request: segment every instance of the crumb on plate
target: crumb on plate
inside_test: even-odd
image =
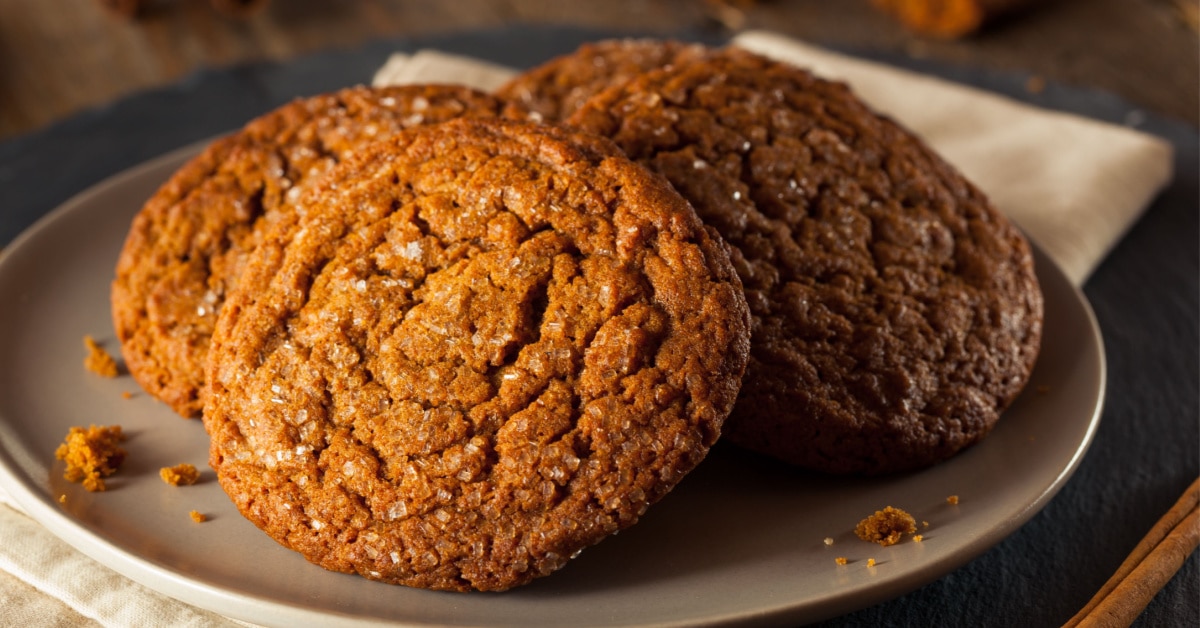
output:
[[[958,495],[951,495],[947,497],[946,502],[951,505],[955,505],[959,504],[959,499]]]
[[[160,469],[160,475],[164,482],[173,486],[190,485],[195,484],[199,477],[199,472],[194,465],[186,463],[182,463],[171,467],[164,467]]]
[[[204,514],[196,510],[191,510],[189,514],[191,518],[194,522],[201,523],[207,521],[207,516]]]
[[[855,529],[855,533],[861,540],[877,543],[883,546],[893,545],[899,541],[904,534],[909,534],[916,531],[915,519],[905,511],[888,505],[885,509],[878,511],[859,522]]]
[[[88,353],[84,360],[84,365],[87,370],[103,377],[111,378],[118,376],[118,370],[116,362],[112,356],[104,349],[89,335],[85,335],[83,341]]]
[[[840,557],[835,558],[835,563],[839,565],[844,565],[848,564],[848,559],[845,557],[838,556]]]
[[[90,425],[86,430],[80,427],[71,427],[64,441],[55,451],[55,457],[66,462],[64,478],[72,482],[81,483],[87,491],[105,491],[106,487],[103,478],[112,475],[125,459],[126,451],[118,445],[125,438],[119,425],[109,426]]]

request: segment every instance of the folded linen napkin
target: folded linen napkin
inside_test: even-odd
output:
[[[866,101],[918,133],[975,182],[1055,260],[1075,283],[1080,284],[1171,177],[1171,146],[1166,142],[1139,132],[1070,115],[1049,112],[962,85],[836,54],[767,32],[748,32],[733,39],[737,45],[812,69],[819,74],[849,82]],[[31,519],[0,488],[0,572],[0,595],[5,623],[17,624],[22,618],[59,625],[157,626],[162,625],[247,625],[180,602],[127,579],[70,547]],[[456,82],[490,91],[510,78],[515,71],[478,60],[432,51],[393,55],[374,77],[374,84]]]

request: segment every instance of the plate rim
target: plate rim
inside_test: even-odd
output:
[[[43,496],[17,463],[13,465],[8,445],[0,432],[0,484],[32,519],[45,527],[60,540],[107,567],[152,590],[222,616],[269,625],[286,625],[317,620],[338,626],[392,625],[442,626],[450,624],[366,618],[347,613],[287,604],[264,596],[197,579],[133,553],[84,526],[53,505],[49,495]],[[1106,402],[1108,371],[1104,341],[1094,310],[1083,291],[1068,280],[1060,267],[1029,237],[1041,287],[1050,279],[1043,271],[1047,269],[1088,323],[1088,346],[1095,350],[1096,386],[1098,393],[1083,436],[1059,473],[1020,510],[989,528],[946,558],[928,564],[863,591],[839,592],[808,604],[788,602],[755,611],[740,610],[699,621],[692,617],[641,625],[666,626],[725,625],[795,620],[802,612],[807,621],[817,621],[886,601],[950,574],[1010,536],[1043,509],[1073,476],[1094,441]],[[156,170],[182,164],[212,142],[212,137],[178,147],[100,180],[77,193],[34,222],[0,250],[0,270],[5,266],[11,252],[25,249],[38,234],[79,211],[85,210],[93,197],[136,182]],[[166,178],[153,184],[161,187]]]

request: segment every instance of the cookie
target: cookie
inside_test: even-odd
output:
[[[684,61],[705,54],[706,48],[701,45],[667,40],[643,39],[614,39],[584,44],[574,52],[559,57],[515,77],[495,92],[498,96],[514,102],[541,120],[560,121],[568,117],[591,96],[609,87],[617,85],[646,71]]]
[[[1041,343],[1043,304],[1029,243],[980,191],[913,134],[865,106],[845,85],[816,78],[807,71],[736,49],[726,49],[675,67],[652,71],[591,98],[567,123],[612,139],[632,157],[664,175],[731,246],[753,318],[751,358],[739,400],[727,424],[724,437],[737,444],[805,468],[832,473],[875,474],[917,469],[943,460],[983,438],[1027,382]]]
[[[367,142],[393,135],[404,128],[466,115],[496,115],[502,104],[495,98],[466,88],[447,86],[407,86],[386,88],[356,87],[294,101],[251,122],[238,132],[217,140],[173,175],[142,208],[133,221],[118,262],[111,290],[112,316],[127,368],[141,387],[185,417],[200,413],[204,363],[215,318],[229,290],[235,285],[246,252],[253,249],[259,225],[289,216],[289,202],[306,183]]]
[[[323,567],[402,585],[445,590],[503,590],[557,570],[581,550],[634,523],[706,455],[734,402],[749,347],[749,312],[726,249],[665,180],[628,160],[607,140],[534,123],[466,118],[404,132],[392,141],[373,145],[333,171],[299,203],[305,215],[295,230],[276,228],[259,244],[221,313],[210,353],[204,422],[211,439],[210,465],[242,514],[275,539]]]

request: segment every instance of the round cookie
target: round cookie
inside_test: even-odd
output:
[[[220,315],[210,354],[204,424],[211,438],[210,464],[241,513],[282,544],[325,568],[410,586],[450,590],[502,590],[549,574],[581,550],[634,523],[706,455],[736,397],[749,346],[749,312],[726,248],[664,180],[630,161],[606,140],[558,128],[522,122],[466,118],[404,132],[392,141],[375,144],[333,171],[298,202],[306,215],[293,230],[280,225],[264,237]]]
[[[617,85],[644,72],[704,55],[707,49],[702,45],[666,40],[644,39],[614,39],[586,43],[572,53],[558,57],[542,65],[519,74],[495,92],[498,96],[516,103],[540,120],[559,121],[566,119],[590,97],[611,86]]]
[[[732,442],[806,468],[833,473],[874,474],[917,469],[945,459],[984,437],[1028,380],[1040,345],[1043,305],[1028,241],[975,187],[904,128],[871,111],[843,84],[822,80],[801,69],[735,49],[725,49],[698,60],[650,72],[596,96],[567,121],[572,125],[613,139],[630,156],[666,176],[733,248],[733,256],[753,317],[751,358],[740,397],[723,434]]]
[[[497,115],[502,103],[489,95],[458,86],[414,86],[371,88],[359,86],[295,101],[254,120],[238,132],[217,140],[184,166],[150,198],[133,221],[118,262],[111,290],[111,310],[126,365],[138,384],[185,418],[199,414],[202,408],[203,368],[211,333],[225,296],[236,282],[245,253],[253,248],[260,224],[283,218],[290,212],[289,203],[305,183],[369,141],[386,138],[405,128],[465,115]]]

